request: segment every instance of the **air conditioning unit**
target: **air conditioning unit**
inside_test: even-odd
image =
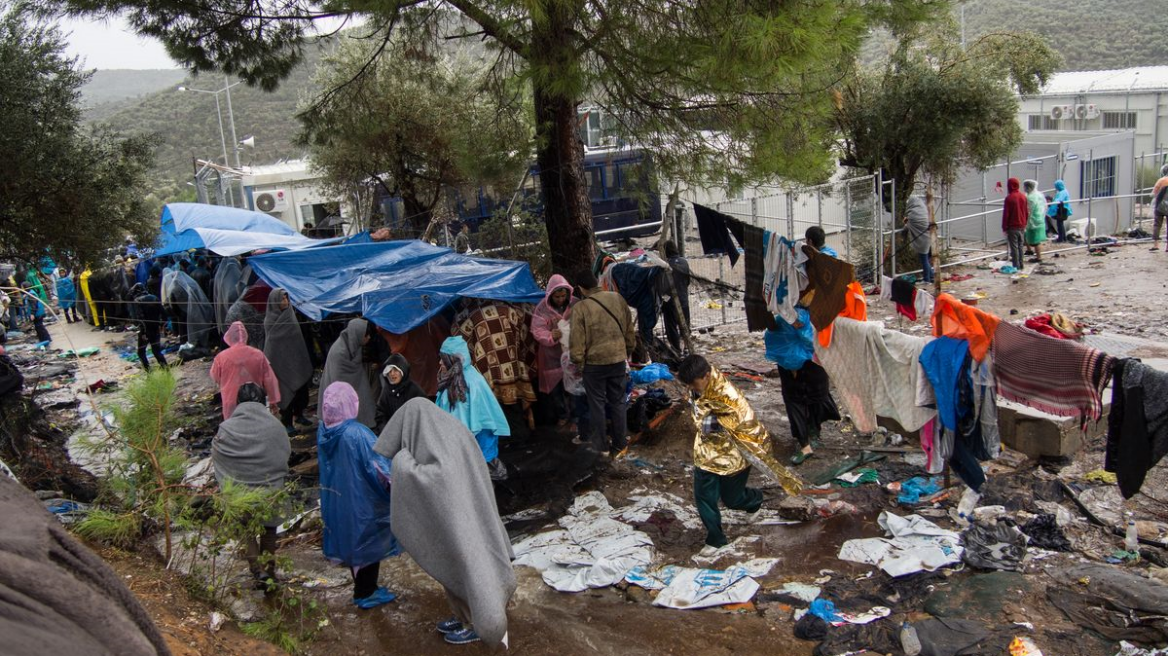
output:
[[[269,213],[279,213],[285,211],[288,207],[288,197],[285,191],[278,189],[257,193],[254,198],[255,207],[259,211]]]
[[[1086,119],[1094,119],[1100,117],[1100,111],[1096,104],[1086,104]]]
[[[1059,120],[1073,118],[1074,107],[1071,105],[1054,105],[1050,111],[1050,117],[1054,120]]]
[[[1088,118],[1088,114],[1087,105],[1083,104],[1079,104],[1074,107],[1074,118],[1079,120],[1083,120]]]

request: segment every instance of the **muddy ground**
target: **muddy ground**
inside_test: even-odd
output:
[[[1066,531],[1076,550],[1030,562],[1023,573],[985,574],[961,567],[897,583],[874,568],[838,560],[838,548],[847,539],[883,535],[875,520],[882,510],[908,515],[892,494],[875,485],[824,490],[815,498],[849,503],[854,509],[788,526],[730,526],[728,537],[758,536],[749,554],[779,558],[752,604],[742,608],[685,611],[656,608],[648,592],[624,585],[576,594],[556,593],[533,569],[517,568],[519,586],[510,608],[511,652],[518,654],[772,654],[798,656],[812,654],[816,644],[792,637],[794,606],[774,593],[785,582],[830,578],[843,596],[894,598],[892,622],[927,617],[924,610],[979,619],[997,632],[984,653],[1000,654],[1011,636],[1031,634],[1045,653],[1063,656],[1112,656],[1116,644],[1075,625],[1047,600],[1046,589],[1060,570],[1086,560],[1099,561],[1121,546],[1122,539],[1088,523],[1068,499],[1042,499],[1057,476],[1078,483],[1101,460],[1103,425],[1091,427],[1088,448],[1072,462],[1033,462],[1014,452],[990,465],[988,496],[1024,512],[1036,512],[1035,500],[1058,504],[1078,519]],[[980,307],[1014,320],[1042,311],[1064,312],[1100,334],[1092,338],[1104,349],[1149,359],[1168,358],[1168,255],[1143,244],[1117,248],[1102,256],[1074,250],[1052,259],[1054,274],[1016,278],[969,266],[945,273],[973,274],[972,279],[945,284],[958,298],[981,292]],[[691,497],[692,421],[677,411],[631,449],[630,458],[591,471],[563,431],[545,429],[528,439],[502,443],[505,457],[526,474],[497,490],[503,514],[534,508],[543,513],[507,524],[514,539],[551,527],[576,495],[598,489],[615,508],[641,490]],[[303,650],[309,654],[484,653],[483,646],[449,647],[432,628],[449,614],[441,589],[405,555],[383,563],[382,583],[400,595],[395,604],[364,612],[351,605],[347,573],[323,560],[311,521],[285,539],[281,549],[297,564],[291,582],[328,606],[328,623]],[[230,626],[213,633],[207,626],[213,608],[189,595],[176,573],[165,571],[160,560],[145,546],[140,553],[100,552],[127,579],[179,654],[262,654],[274,651]],[[742,322],[697,336],[699,348],[733,377],[775,436],[777,455],[783,460],[794,452],[776,378],[766,377],[761,335],[746,333]],[[81,361],[79,375],[67,388],[77,392],[97,380],[124,381],[138,369],[116,355],[133,336],[58,324],[51,327],[59,347],[67,334],[79,348],[100,344],[103,352]],[[205,454],[217,412],[205,360],[183,364],[179,406],[191,425],[183,433],[195,458]],[[826,427],[821,450],[799,472],[809,479],[875,443],[872,436],[858,435],[847,421]],[[653,536],[660,563],[689,564],[705,535],[665,516],[644,529]],[[918,455],[890,452],[874,465],[882,484],[923,474]],[[1135,506],[1150,523],[1168,520],[1160,499],[1168,474],[1157,468]],[[77,406],[51,409],[56,424],[82,432],[94,429],[89,400]],[[927,320],[911,323],[897,316],[891,306],[874,299],[868,317],[909,332],[925,333]],[[946,515],[957,495],[921,510],[944,527],[953,527]],[[262,593],[243,594],[242,615],[266,612]],[[772,483],[755,477],[752,483],[765,488],[768,507],[777,507],[785,496]],[[115,392],[94,395],[99,409],[120,398]],[[310,433],[297,440],[298,451],[306,452],[312,441]],[[678,385],[664,385],[673,398],[683,397]],[[48,395],[68,378],[49,381]],[[1146,561],[1126,567],[1142,571],[1150,567]],[[310,465],[301,482],[312,483]],[[1016,623],[1033,623],[1034,632]]]

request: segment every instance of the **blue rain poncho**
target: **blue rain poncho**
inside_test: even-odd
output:
[[[73,308],[76,302],[76,292],[75,285],[71,277],[67,276],[58,279],[56,285],[57,294],[59,305],[62,310],[67,310]]]
[[[1047,207],[1047,215],[1053,218],[1057,216],[1058,207],[1060,202],[1064,203],[1064,206],[1067,212],[1067,217],[1073,216],[1073,208],[1071,203],[1069,194],[1066,189],[1064,180],[1056,180],[1054,184],[1056,192],[1051,202]]]
[[[814,355],[814,328],[811,323],[808,310],[802,307],[796,307],[798,321],[802,323],[802,328],[796,328],[779,316],[775,316],[777,330],[766,330],[764,334],[765,354],[766,359],[789,371],[799,371]]]
[[[460,420],[477,439],[487,461],[494,460],[498,454],[498,437],[510,435],[509,424],[498,401],[484,377],[474,368],[466,342],[460,335],[446,338],[439,353],[459,357],[462,362],[462,373],[466,388],[466,400],[452,404],[449,389],[442,389],[437,395],[437,406]]]
[[[333,562],[355,568],[371,565],[398,553],[397,542],[391,530],[391,494],[387,487],[391,471],[391,460],[374,452],[372,448],[377,439],[374,433],[356,420],[355,416],[329,428],[323,420],[318,428],[318,457],[320,476],[321,512],[324,525],[322,548],[324,555]]]

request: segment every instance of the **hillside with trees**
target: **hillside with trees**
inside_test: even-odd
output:
[[[91,124],[109,128],[113,133],[123,135],[153,135],[157,140],[155,166],[152,175],[152,191],[158,200],[193,199],[193,188],[185,184],[192,180],[195,159],[211,159],[221,163],[223,151],[214,95],[177,91],[178,85],[209,91],[223,88],[223,77],[210,74],[183,77],[165,88],[136,99],[124,100],[100,106],[86,114]],[[293,144],[299,127],[295,117],[298,103],[312,92],[312,79],[319,57],[315,49],[310,49],[307,60],[295,68],[286,83],[272,93],[242,84],[230,89],[237,136],[240,141],[254,135],[256,147],[240,150],[241,164],[266,164],[302,156],[304,149]],[[228,153],[233,165],[231,135],[225,94],[220,94]]]
[[[1033,0],[1024,4],[1010,0],[971,0],[965,3],[966,41],[979,35],[1002,30],[1030,30],[1046,38],[1048,42],[1064,59],[1062,70],[1100,70],[1168,64],[1168,43],[1163,36],[1168,33],[1168,7],[1156,0],[1080,0],[1070,3],[1059,0]]]
[[[188,74],[182,69],[168,69],[137,70],[121,69],[95,70],[90,78],[81,89],[81,105],[88,110],[96,109],[124,101],[137,99],[143,96],[180,85]]]

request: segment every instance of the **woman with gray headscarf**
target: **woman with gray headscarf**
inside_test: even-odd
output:
[[[274,490],[282,489],[288,470],[291,445],[285,428],[268,410],[266,397],[262,388],[253,383],[246,383],[239,388],[236,405],[229,419],[221,423],[218,432],[212,442],[212,459],[216,479],[222,487],[228,479],[236,485]],[[258,540],[254,537],[246,540],[246,557],[250,570],[258,585],[266,589],[275,578],[275,563],[272,557],[276,549],[276,529],[282,520],[276,516],[264,521],[264,531]],[[266,564],[260,561],[264,557],[268,558]]]
[[[330,347],[318,388],[325,391],[333,382],[342,381],[349,383],[357,393],[359,400],[358,421],[371,429],[375,424],[375,413],[376,403],[364,361],[363,348],[370,340],[374,329],[373,324],[364,319],[357,318],[350,320],[342,334]]]
[[[303,425],[311,425],[304,415],[309,403],[309,390],[313,369],[308,351],[299,322],[285,290],[277,287],[269,294],[263,324],[266,337],[263,349],[279,382],[281,394],[280,410],[283,424],[292,428],[294,420]]]
[[[516,587],[511,544],[499,516],[491,480],[479,446],[463,423],[425,398],[407,401],[394,415],[373,447],[374,451],[392,460],[391,477],[393,490],[390,503],[393,533],[402,547],[422,569],[442,585],[455,616],[436,626],[450,644],[466,644],[481,640],[490,647],[507,646],[507,605]]]

